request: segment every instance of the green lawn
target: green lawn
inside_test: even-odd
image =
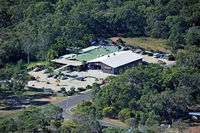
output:
[[[135,37],[133,38],[121,38],[122,40],[128,44],[133,45],[139,46],[144,48],[149,49],[161,51],[166,52],[170,52],[170,48],[167,44],[166,46],[167,40],[163,39],[158,39],[147,37]]]

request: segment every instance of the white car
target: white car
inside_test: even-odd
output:
[[[33,72],[37,72],[41,70],[39,69],[41,68],[37,67],[33,69]]]

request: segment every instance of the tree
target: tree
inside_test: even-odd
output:
[[[91,103],[93,102],[87,101],[83,100],[85,101],[83,101],[77,105],[77,109],[78,113],[83,114],[90,114],[91,116],[91,114],[95,116],[95,108],[93,104]]]
[[[198,47],[189,47],[189,52],[183,53],[179,53],[177,56],[177,64],[180,66],[190,66],[200,68],[200,51]]]
[[[53,50],[54,49],[49,49],[47,53],[47,57],[46,57],[48,61],[50,61],[56,57],[58,56],[58,55],[57,51]]]
[[[23,113],[19,115],[19,120],[17,121],[19,124],[19,131],[26,132],[36,132],[40,130],[41,130],[44,132],[48,131],[47,127],[50,126],[57,129],[61,126],[61,123],[63,119],[62,114],[62,109],[51,104],[48,104],[42,108],[34,107],[35,106],[29,107],[29,109],[24,111]]]
[[[131,109],[129,108],[125,108],[121,110],[118,114],[118,119],[124,122],[126,119],[133,117],[133,114]]]
[[[129,118],[125,120],[126,125],[132,128],[133,128],[133,129],[138,127],[138,120],[135,118]]]
[[[101,126],[97,119],[93,116],[88,114],[86,115],[81,115],[74,118],[76,119],[73,119],[74,123],[75,123],[76,127],[73,131],[73,133],[87,133],[91,132],[93,133],[97,133],[101,132]]]
[[[188,30],[186,36],[186,43],[190,45],[193,45],[200,46],[200,26],[195,26],[197,27],[193,27]]]
[[[3,133],[13,132],[17,131],[17,123],[13,120],[15,119],[9,118],[11,119],[4,119],[0,120],[0,132]]]
[[[111,118],[115,116],[116,112],[116,111],[115,107],[111,106],[107,107],[105,107],[102,111],[102,115],[106,117],[111,117]]]
[[[55,82],[57,83],[57,86],[59,86],[60,80],[58,79],[57,78]]]

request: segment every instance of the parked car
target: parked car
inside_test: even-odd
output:
[[[54,74],[56,75],[53,75],[53,77],[55,80],[58,76],[58,74]]]
[[[48,69],[45,69],[43,73],[45,74],[49,73]]]
[[[82,77],[76,77],[76,80],[83,81],[84,81],[84,78]]]
[[[67,76],[63,75],[59,78],[62,80],[68,79],[67,78]]]
[[[50,78],[54,76],[53,74],[49,74],[48,73],[47,78]]]
[[[135,53],[141,53],[143,51],[141,49],[137,49],[136,48]]]
[[[153,56],[153,54],[154,53],[150,52],[149,51],[148,56]]]
[[[37,72],[41,70],[39,69],[41,68],[37,67],[32,70],[35,72]]]
[[[146,51],[142,51],[141,53],[142,55],[146,55],[148,53]]]
[[[159,57],[159,53],[155,53],[154,52],[153,57],[158,58]]]
[[[165,56],[164,52],[163,54],[160,54],[160,58],[164,58]]]

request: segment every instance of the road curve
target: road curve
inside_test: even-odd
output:
[[[72,118],[71,114],[67,113],[66,110],[69,109],[69,108],[74,106],[81,102],[83,100],[90,100],[91,98],[91,94],[92,96],[91,92],[86,92],[88,93],[80,94],[76,96],[71,97],[63,101],[57,103],[54,105],[58,106],[63,109],[63,115],[64,119],[72,119]]]
[[[70,98],[60,102],[59,102],[54,105],[58,106],[63,109],[63,115],[64,119],[72,119],[72,115],[69,112],[65,111],[72,107],[76,105],[82,101],[83,100],[90,100],[92,95],[91,92],[87,92],[87,93],[80,94],[76,96],[70,97]],[[102,126],[107,127],[120,127],[124,128],[125,127],[114,123],[112,123],[100,120],[98,121],[100,122]]]

